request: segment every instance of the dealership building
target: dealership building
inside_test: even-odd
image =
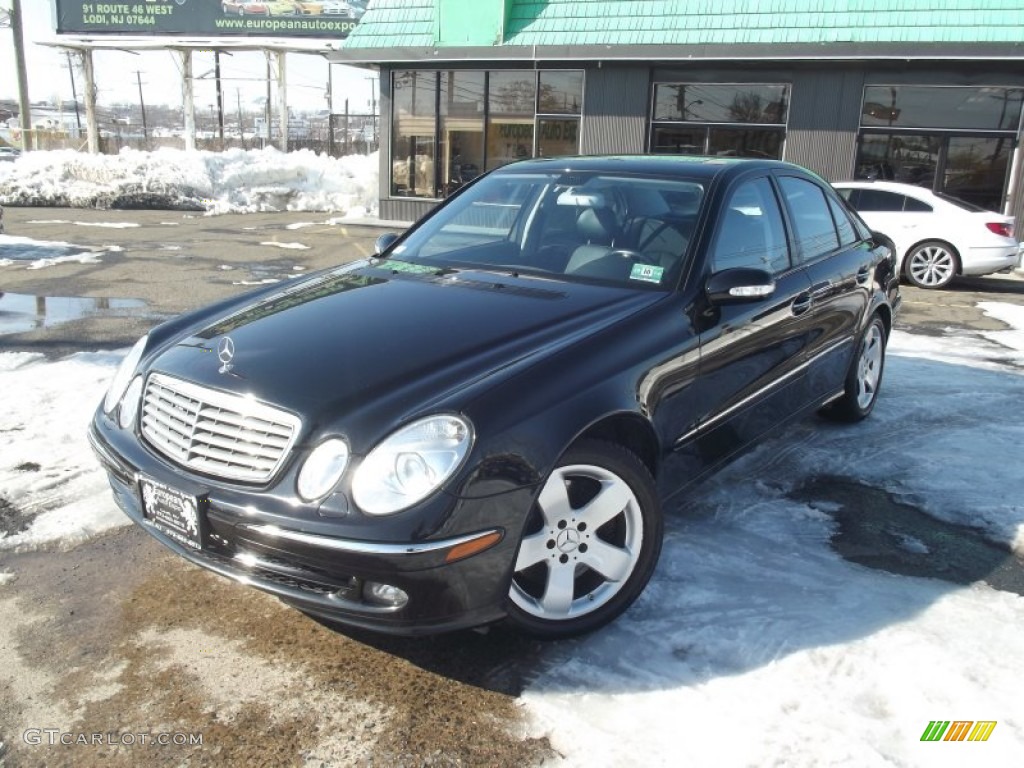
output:
[[[519,158],[570,154],[657,153],[780,158],[811,168],[829,179],[888,179],[923,185],[1014,216],[1020,232],[1024,201],[1019,144],[1024,83],[1024,4],[995,0],[555,0],[375,0],[331,60],[379,69],[381,88],[381,218],[412,221],[478,174]]]

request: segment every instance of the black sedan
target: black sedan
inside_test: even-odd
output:
[[[881,384],[885,347],[899,299],[892,255],[821,178],[783,162],[723,158],[595,157],[532,160],[505,166],[472,182],[402,236],[382,235],[375,257],[234,299],[170,320],[140,340],[123,362],[92,422],[90,436],[121,509],[161,543],[199,566],[272,593],[303,611],[329,620],[394,633],[436,632],[506,620],[529,633],[553,638],[589,631],[616,618],[642,593],[660,555],[665,504],[784,421],[812,411],[853,422],[872,412]]]

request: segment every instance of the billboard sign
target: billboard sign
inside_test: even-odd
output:
[[[58,34],[88,35],[101,34],[138,36],[143,35],[198,37],[310,37],[334,40],[346,37],[355,26],[365,10],[366,0],[318,0],[306,2],[301,0],[113,0],[109,1],[55,0]]]

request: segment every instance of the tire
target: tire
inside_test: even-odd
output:
[[[547,640],[588,633],[614,620],[634,602],[649,581],[660,554],[663,535],[663,520],[652,474],[636,455],[616,443],[585,439],[569,449],[546,480],[523,531],[508,593],[508,620],[516,629]]]
[[[959,271],[959,258],[955,249],[948,243],[936,240],[929,240],[914,246],[908,253],[904,262],[904,272],[907,279],[914,286],[924,289],[938,289],[947,286]]]
[[[883,377],[887,336],[885,325],[878,315],[874,315],[865,329],[859,340],[854,358],[846,377],[843,395],[822,411],[823,415],[838,421],[855,422],[862,420],[870,414],[876,403]]]

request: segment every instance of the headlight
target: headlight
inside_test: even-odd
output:
[[[420,420],[397,431],[373,449],[356,472],[352,487],[354,502],[366,513],[372,515],[386,515],[395,513],[414,505],[435,491],[455,473],[470,450],[473,439],[472,426],[465,419],[452,415],[439,415]]]
[[[104,399],[103,408],[106,413],[111,413],[121,399],[129,385],[145,349],[148,338],[148,333],[137,341],[120,365],[108,389]]]
[[[326,495],[339,481],[347,466],[349,455],[348,445],[342,440],[335,437],[323,442],[312,451],[303,464],[297,479],[297,490],[301,498],[307,501],[312,501]]]
[[[127,429],[133,425],[137,414],[141,398],[143,377],[137,375],[132,381],[121,401],[118,421],[122,429]]]

